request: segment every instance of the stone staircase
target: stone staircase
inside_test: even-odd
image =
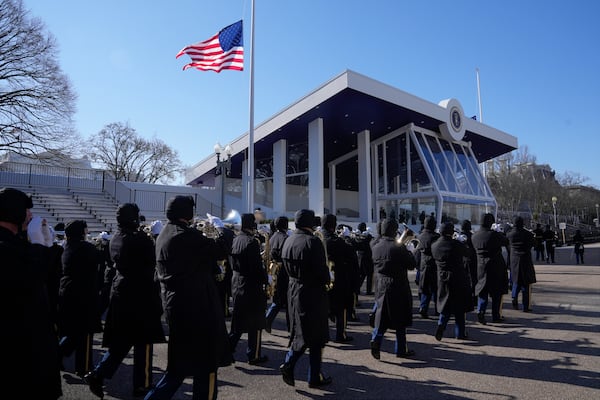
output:
[[[60,222],[67,223],[72,220],[78,219],[86,221],[91,236],[95,236],[102,231],[113,232],[117,226],[115,214],[118,204],[104,193],[92,191],[72,191],[67,189],[51,187],[46,188],[42,187],[32,187],[34,188],[21,189],[32,196],[33,206],[32,213],[46,219],[53,226]]]

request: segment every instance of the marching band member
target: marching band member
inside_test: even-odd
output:
[[[88,232],[87,223],[83,220],[72,220],[65,226],[66,243],[61,259],[63,267],[59,290],[58,317],[58,325],[60,336],[60,349],[62,356],[68,356],[75,352],[75,372],[82,377],[92,369],[92,356],[93,334],[102,331],[99,309],[98,257],[98,252],[94,245],[86,240]]]
[[[118,229],[109,242],[110,254],[115,274],[112,284],[102,343],[108,349],[93,370],[85,376],[91,391],[98,397],[103,398],[103,382],[105,378],[111,379],[133,346],[133,396],[144,396],[152,387],[152,362],[153,344],[166,342],[161,320],[162,310],[159,289],[155,280],[155,249],[154,242],[145,231],[140,229],[139,207],[133,203],[126,203],[119,206],[116,213]]]
[[[200,231],[192,227],[194,202],[193,197],[180,195],[171,199],[167,206],[167,214],[168,222],[163,228],[156,240],[157,275],[160,283],[166,320],[169,326],[168,355],[166,372],[155,387],[146,395],[145,400],[168,399],[172,398],[187,376],[193,376],[193,399],[217,399],[217,372],[219,367],[230,365],[232,361],[231,351],[227,338],[227,330],[216,287],[213,273],[217,260],[226,250],[219,238],[212,239],[204,236]]]
[[[510,246],[510,264],[512,283],[512,305],[514,309],[519,309],[518,302],[518,298],[519,292],[522,292],[522,303],[524,312],[531,312],[531,284],[536,283],[536,277],[535,270],[532,258],[532,249],[535,244],[535,239],[533,233],[524,228],[524,222],[522,217],[516,216],[514,222],[514,228],[510,230],[507,236]]]
[[[335,272],[335,280],[332,288],[329,292],[330,306],[330,315],[335,318],[336,328],[336,334],[335,341],[339,343],[344,343],[352,341],[353,337],[346,335],[347,320],[350,313],[354,306],[354,297],[355,289],[358,285],[359,277],[359,272],[358,261],[354,247],[336,234],[337,219],[335,215],[331,214],[326,214],[322,220],[322,231],[329,261],[333,263]]]
[[[372,257],[371,244],[373,236],[367,228],[366,223],[362,222],[357,225],[358,233],[355,238],[355,246],[359,264],[360,272],[360,287],[366,278],[366,295],[373,295],[373,279],[374,269]]]
[[[420,252],[419,280],[418,284],[420,300],[419,312],[422,318],[429,318],[429,304],[433,299],[436,315],[437,313],[437,269],[435,261],[432,256],[431,251],[431,245],[440,237],[439,233],[435,232],[436,224],[436,219],[432,215],[425,218],[423,231],[418,235],[419,244],[416,250]]]
[[[248,344],[246,352],[249,364],[256,365],[268,361],[268,357],[261,354],[261,332],[265,327],[264,311],[266,306],[265,286],[268,282],[266,270],[264,269],[261,254],[261,246],[255,235],[257,227],[254,214],[247,213],[241,215],[241,231],[233,240],[231,255],[233,275],[232,282],[233,309],[229,341],[233,353],[243,332],[248,334]]]
[[[266,325],[265,330],[270,333],[272,324],[277,314],[282,308],[285,309],[287,328],[289,332],[290,325],[287,301],[288,286],[289,278],[286,269],[282,266],[281,252],[284,243],[288,236],[288,229],[289,221],[286,216],[281,216],[275,219],[275,231],[269,239],[269,247],[271,263],[279,263],[275,277],[272,278],[276,280],[271,304],[266,313]]]
[[[477,307],[478,315],[478,322],[482,324],[486,324],[485,314],[488,304],[488,296],[491,297],[492,317],[492,322],[502,322],[504,319],[501,314],[502,302],[502,295],[508,292],[508,279],[507,266],[501,250],[508,246],[508,240],[504,234],[492,229],[495,219],[493,214],[487,213],[483,215],[480,229],[472,235],[472,242],[477,254],[478,268],[478,281],[475,289],[475,293],[478,297],[478,303]]]
[[[377,276],[376,280],[377,284],[375,293],[376,307],[374,318],[374,327],[370,344],[372,356],[376,359],[380,360],[380,349],[386,330],[391,329],[396,331],[395,352],[397,357],[409,357],[414,355],[414,351],[408,349],[406,335],[406,328],[412,325],[412,294],[408,278],[408,270],[412,270],[417,266],[414,258],[405,245],[397,242],[398,223],[394,218],[382,220],[381,229],[381,236],[372,249],[374,265]]]
[[[330,274],[322,241],[314,233],[316,222],[314,210],[303,209],[296,212],[295,217],[296,230],[292,234],[285,242],[282,251],[282,260],[290,278],[288,297],[289,310],[291,322],[291,330],[290,347],[280,368],[284,382],[290,386],[295,386],[294,369],[296,364],[308,348],[309,351],[309,387],[315,388],[330,384],[333,378],[322,375],[321,371],[322,357],[322,351],[329,339],[328,311],[329,309],[327,287],[330,282]]]
[[[7,367],[3,370],[1,383],[8,398],[13,390],[25,392],[28,398],[51,400],[59,399],[63,396],[56,337],[52,325],[52,318],[49,309],[44,272],[46,265],[48,243],[42,230],[42,224],[37,235],[32,236],[28,226],[32,218],[33,201],[25,192],[12,188],[0,188],[0,257],[2,261],[2,271],[3,287],[0,296],[3,305],[2,358]],[[30,242],[25,237],[25,231],[30,234]]]
[[[471,284],[464,261],[468,248],[458,240],[453,238],[454,232],[454,224],[446,221],[441,228],[441,237],[432,244],[431,251],[437,266],[438,289],[437,296],[437,307],[440,312],[437,328],[435,332],[435,337],[438,341],[442,340],[444,331],[452,314],[455,320],[454,336],[458,339],[467,339],[468,337],[465,326],[465,313],[472,309]]]

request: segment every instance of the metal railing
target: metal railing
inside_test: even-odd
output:
[[[219,213],[220,207],[210,199],[215,196],[214,188],[199,188],[187,186],[158,185],[136,182],[131,182],[115,180],[112,174],[105,170],[10,162],[1,162],[0,167],[0,186],[31,188],[36,187],[48,187],[63,188],[72,191],[82,190],[106,193],[112,197],[119,204],[130,202],[134,202],[145,212],[166,213],[167,204],[169,199],[177,195],[191,195],[195,198],[197,214],[201,215],[208,213],[215,214]]]

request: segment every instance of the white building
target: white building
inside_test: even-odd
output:
[[[233,141],[230,173],[225,179],[223,210],[235,209],[246,213],[249,203],[264,210],[268,219],[283,215],[291,218],[299,208],[313,209],[317,215],[336,214],[339,221],[376,223],[383,215],[394,216],[410,225],[420,225],[419,215],[436,215],[439,223],[445,220],[459,222],[468,218],[476,226],[484,212],[496,213],[496,201],[478,164],[518,148],[517,138],[465,116],[460,104],[456,99],[443,100],[437,105],[352,71],[346,71],[254,128],[254,195],[250,202],[244,189],[248,187],[247,161],[249,138],[248,132]],[[193,186],[221,187],[223,175],[216,175],[217,156],[212,154],[186,171],[186,183]]]

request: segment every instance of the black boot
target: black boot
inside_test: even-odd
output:
[[[478,322],[481,324],[485,325],[486,323],[485,317],[485,313],[483,312],[478,312],[477,316],[478,318]]]
[[[435,337],[437,341],[441,341],[443,337],[444,329],[445,328],[441,325],[438,325],[438,326],[435,333]]]
[[[295,385],[294,373],[293,368],[290,364],[286,363],[282,363],[279,368],[282,375],[283,381],[287,384],[291,386]]]
[[[84,376],[84,380],[88,385],[91,392],[98,397],[102,399],[104,395],[103,388],[103,380],[96,371],[91,371]]]
[[[519,309],[518,305],[518,301],[517,298],[513,298],[512,301],[512,305],[513,309],[517,310]]]
[[[380,358],[380,344],[377,342],[373,340],[370,342],[371,352],[372,356],[376,359],[379,360]]]

